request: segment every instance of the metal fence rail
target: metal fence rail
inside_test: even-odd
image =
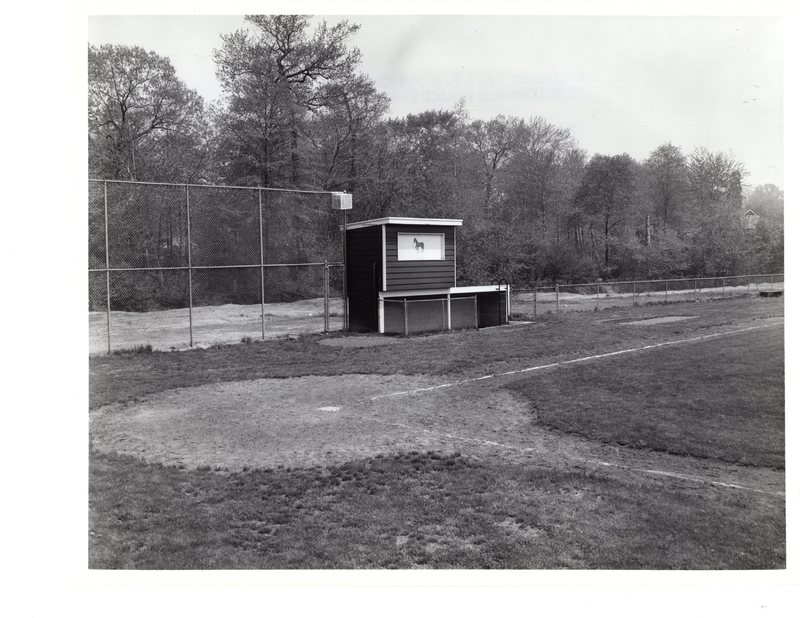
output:
[[[330,317],[342,316],[341,328],[346,328],[346,309],[344,301],[343,220],[330,207],[330,192],[271,188],[100,180],[89,180],[89,269],[90,351],[99,352],[102,336],[105,351],[152,343],[164,348],[196,345],[197,333],[208,335],[212,344],[220,339],[210,334],[210,322],[222,321],[228,342],[241,331],[243,339],[291,330],[291,319],[319,316],[320,325],[301,325],[301,330],[330,330]],[[250,308],[259,307],[259,315],[253,316]]]
[[[526,318],[535,318],[541,314],[577,311],[596,311],[602,308],[632,306],[649,303],[681,302],[749,295],[765,289],[782,291],[784,282],[783,273],[714,277],[622,281],[575,284],[558,284],[551,286],[536,286],[532,288],[512,288],[511,299],[511,313]]]

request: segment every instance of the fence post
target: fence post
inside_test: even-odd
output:
[[[329,331],[329,268],[328,261],[325,259],[323,267],[323,279],[324,309],[324,332],[326,335]]]
[[[349,307],[347,291],[347,243],[346,238],[347,214],[347,210],[342,210],[342,258],[343,263],[342,270],[342,286],[343,314],[343,331],[347,331],[349,328]]]
[[[108,354],[112,353],[111,329],[111,303],[110,280],[110,267],[109,250],[108,227],[108,211],[107,188],[107,181],[104,181],[104,215],[105,237],[105,252],[106,274],[107,322],[107,338]]]
[[[263,218],[262,191],[258,187],[259,229],[260,253],[260,281],[261,303],[261,324],[262,340],[265,340],[265,282],[264,253],[263,230]]]
[[[189,312],[189,323],[190,347],[193,347],[193,301],[192,278],[192,251],[191,234],[190,211],[189,186],[186,184],[185,189],[187,225],[187,239],[188,273]]]
[[[407,299],[404,298],[403,304],[404,328],[404,336],[408,337],[408,316],[407,311],[408,303]]]
[[[560,313],[559,312],[560,307],[559,296],[559,285],[557,282],[555,285],[556,305],[556,314]]]
[[[600,289],[600,286],[601,285],[597,284],[596,289],[596,310],[599,310]]]

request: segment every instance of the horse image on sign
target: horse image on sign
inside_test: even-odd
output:
[[[435,233],[425,234],[413,233],[398,233],[397,237],[398,245],[398,260],[403,261],[436,260],[444,260],[444,238],[443,234]]]

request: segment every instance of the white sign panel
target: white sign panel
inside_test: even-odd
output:
[[[398,261],[444,260],[444,234],[420,234],[398,233]]]

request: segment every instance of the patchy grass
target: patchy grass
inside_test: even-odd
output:
[[[446,450],[384,454],[326,467],[302,458],[309,437],[296,438],[303,468],[253,469],[253,461],[241,461],[235,470],[213,465],[168,467],[113,453],[90,452],[89,563],[92,568],[581,568],[738,569],[785,568],[785,503],[781,496],[735,490],[673,478],[649,476],[610,467],[593,470],[582,460],[500,455],[498,450],[475,450],[461,457],[448,446],[426,447]],[[782,329],[773,329],[556,369],[513,383],[484,383],[509,399],[508,387],[530,401],[536,422],[594,440],[776,468],[783,466],[783,394]],[[621,322],[672,315],[676,308],[659,306],[548,317],[530,325],[406,339],[387,348],[323,347],[316,336],[176,353],[133,354],[90,358],[92,407],[176,388],[258,378],[366,374],[478,375],[762,323],[763,318],[783,316],[782,300],[738,299],[681,306],[679,314],[697,316],[686,322],[632,325]],[[500,442],[495,411],[472,400],[476,434]],[[543,450],[582,441],[575,437],[548,431]],[[438,414],[424,414],[424,427],[449,431]],[[702,474],[710,461],[686,460],[681,470]],[[505,431],[532,430],[516,398],[519,424]]]
[[[413,451],[326,468],[261,470],[230,473],[149,466],[133,458],[93,455],[90,476],[91,503],[89,552],[91,568],[199,569],[204,568],[653,568],[663,569],[783,568],[785,524],[781,502],[757,495],[720,491],[672,480],[652,482],[631,477],[623,480],[580,470],[546,470],[524,465],[485,463],[452,454]]]
[[[529,401],[536,421],[562,431],[576,433],[591,439],[742,464],[784,468],[784,365],[783,328],[756,331],[600,362],[562,367],[547,376],[530,376],[510,386]]]
[[[90,406],[94,408],[115,401],[123,401],[168,389],[227,381],[312,375],[339,375],[345,373],[450,375],[501,371],[528,363],[602,352],[674,338],[676,334],[689,334],[784,314],[782,299],[767,300],[746,298],[717,303],[701,303],[680,306],[680,313],[699,316],[676,329],[674,324],[621,328],[613,320],[674,314],[672,306],[603,310],[598,315],[577,313],[548,316],[528,325],[409,338],[394,346],[389,355],[383,347],[357,348],[318,345],[322,335],[267,341],[254,341],[249,345],[231,345],[180,352],[154,352],[150,354],[90,357]]]
[[[112,351],[112,354],[116,356],[128,356],[136,354],[153,354],[153,348],[151,344],[142,344],[126,348],[122,348]]]

